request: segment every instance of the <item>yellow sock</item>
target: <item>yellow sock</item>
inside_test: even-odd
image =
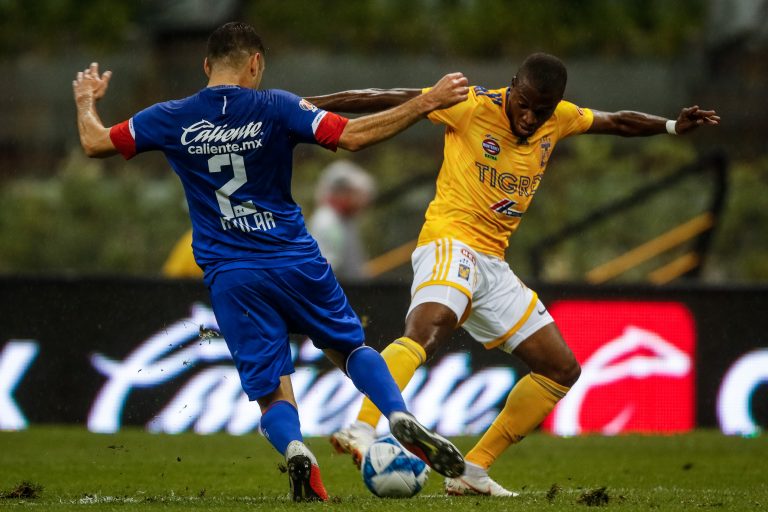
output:
[[[483,436],[467,455],[465,459],[484,468],[489,468],[499,455],[511,445],[520,441],[540,424],[553,409],[558,401],[563,398],[570,388],[561,385],[541,375],[532,372],[520,380],[509,393],[505,406]]]
[[[419,366],[426,361],[426,352],[418,343],[407,337],[401,337],[387,346],[381,353],[391,374],[401,391],[405,388]],[[357,419],[370,425],[375,428],[381,417],[381,413],[373,403],[366,397],[363,402]]]

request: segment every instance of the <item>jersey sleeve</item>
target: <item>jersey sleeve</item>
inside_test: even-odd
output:
[[[321,109],[304,99],[284,91],[279,92],[281,108],[289,130],[298,142],[316,143],[328,149],[336,151],[340,137],[349,119],[334,113]]]
[[[163,140],[160,131],[167,120],[161,115],[162,107],[159,103],[138,113],[129,119],[111,127],[109,133],[111,141],[122,156],[127,160],[139,153],[159,149],[158,141]]]
[[[590,109],[578,107],[574,104],[567,101],[561,101],[556,108],[557,125],[560,139],[573,135],[577,135],[585,132],[591,127],[594,118],[593,113]]]
[[[472,112],[477,104],[477,98],[474,87],[471,87],[468,99],[451,107],[444,109],[435,110],[428,114],[428,119],[436,124],[442,124],[457,130],[461,130],[466,124],[470,118]],[[432,87],[422,89],[422,94],[428,92]]]
[[[109,133],[110,138],[113,144],[120,154],[127,160],[132,158],[136,153],[135,134],[133,128],[132,118],[111,127]]]

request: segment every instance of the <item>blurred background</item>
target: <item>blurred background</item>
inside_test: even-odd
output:
[[[662,136],[640,139],[593,136],[577,137],[560,143],[534,203],[510,245],[507,257],[520,277],[553,282],[646,282],[765,283],[768,279],[768,140],[768,65],[768,0],[599,0],[534,2],[509,0],[258,0],[148,0],[128,2],[112,0],[0,0],[0,118],[0,272],[7,274],[123,274],[158,277],[175,244],[189,228],[181,186],[160,155],[144,155],[130,162],[87,160],[79,148],[70,83],[75,73],[94,61],[115,72],[107,98],[100,103],[102,119],[111,126],[152,103],[190,95],[206,85],[202,67],[207,34],[223,22],[239,18],[256,26],[267,46],[267,69],[263,86],[313,96],[351,88],[423,87],[456,69],[465,73],[473,84],[493,88],[506,86],[525,55],[538,50],[560,55],[570,69],[566,98],[582,106],[602,110],[639,110],[675,119],[681,107],[696,104],[719,111],[723,124],[687,137]],[[404,283],[410,282],[409,250],[418,233],[442,157],[442,129],[425,121],[390,141],[356,154],[337,154],[304,145],[295,151],[294,195],[309,217],[315,209],[317,183],[324,168],[342,158],[366,170],[375,180],[377,193],[359,217],[359,232],[367,262],[364,276]]]
[[[0,430],[16,430],[40,423],[81,424],[96,432],[115,432],[125,425],[143,425],[152,432],[253,432],[261,416],[242,392],[223,339],[207,334],[218,328],[189,248],[189,222],[180,184],[161,155],[147,154],[134,159],[88,160],[79,147],[71,85],[74,75],[94,61],[114,72],[109,92],[98,108],[106,125],[117,124],[152,103],[194,94],[207,83],[202,67],[208,33],[224,22],[240,19],[255,25],[267,45],[265,86],[313,96],[354,88],[430,86],[447,72],[463,71],[474,85],[505,88],[525,56],[539,50],[560,55],[570,71],[566,99],[597,110],[637,110],[672,118],[690,104],[718,111],[723,123],[685,137],[574,137],[559,143],[536,198],[506,254],[513,269],[546,303],[584,369],[577,388],[542,427],[555,433],[681,432],[718,426],[723,432],[754,435],[768,426],[768,317],[764,316],[768,286],[768,99],[768,0],[353,0],[134,0],[0,0],[0,336]],[[411,278],[410,258],[442,159],[443,131],[425,120],[391,140],[352,155],[304,145],[295,149],[294,194],[365,326],[368,343],[379,349],[401,334]],[[517,361],[483,349],[459,329],[450,344],[424,366],[405,392],[411,408],[424,423],[448,435],[482,432],[503,405],[509,387],[528,370]],[[303,337],[292,342],[303,429],[310,435],[326,435],[353,419],[360,395]]]

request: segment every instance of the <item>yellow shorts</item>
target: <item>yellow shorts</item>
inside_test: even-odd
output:
[[[408,313],[421,304],[429,302],[441,303],[454,311],[460,325],[476,340],[489,349],[497,347],[506,352],[512,352],[519,344],[541,328],[554,321],[534,291],[525,286],[514,273],[506,262],[496,257],[477,252],[456,239],[440,239],[416,248],[412,256],[414,278],[411,290],[412,298]]]

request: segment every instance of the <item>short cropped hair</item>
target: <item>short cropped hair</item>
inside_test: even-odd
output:
[[[543,93],[550,93],[561,96],[564,93],[567,81],[567,71],[563,62],[558,58],[552,55],[544,53],[535,53],[528,56],[521,65],[516,76],[517,80],[525,80],[530,86]]]
[[[219,63],[228,66],[236,67],[245,58],[255,53],[260,53],[264,55],[265,50],[261,39],[252,26],[242,22],[229,22],[219,27],[209,36],[207,46],[207,60],[212,67]]]

